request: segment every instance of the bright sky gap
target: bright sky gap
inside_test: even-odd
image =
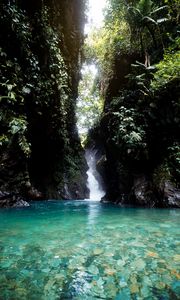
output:
[[[106,6],[106,0],[89,0],[88,10],[87,15],[88,21],[86,25],[85,26],[85,34],[87,34],[91,31],[93,27],[95,27],[99,28],[103,26],[103,19],[104,21],[103,11]]]
[[[106,6],[106,0],[89,0],[88,3],[87,18],[87,22],[85,25],[84,32],[87,37],[94,28],[100,29],[99,28],[103,27],[104,17],[104,10]],[[82,81],[84,80],[86,76],[90,75],[88,86],[86,86],[87,90],[88,94],[88,90],[92,88],[94,80],[97,75],[98,70],[96,66],[92,63],[93,64],[87,64],[85,63],[82,67],[81,71],[82,77]],[[82,126],[82,122],[86,122],[87,116],[77,113],[77,124],[78,130],[80,135],[85,134],[87,134],[87,132],[89,128]],[[84,90],[83,95],[79,92],[79,97],[77,103],[77,107],[81,107],[84,105],[89,105],[83,101],[86,99],[82,96],[86,94]],[[92,125],[92,122],[89,122],[89,127]],[[97,99],[94,100],[97,101]]]

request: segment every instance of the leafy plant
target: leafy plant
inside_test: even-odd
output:
[[[133,155],[137,154],[136,150],[145,149],[146,147],[146,143],[145,126],[142,122],[143,116],[134,109],[132,108],[127,108],[123,106],[121,106],[118,111],[114,111],[112,112],[112,116],[109,124],[109,128],[111,132],[111,138],[114,143],[121,149],[125,149],[127,154],[132,155],[133,153]]]
[[[97,70],[95,65],[84,65],[84,67],[82,70],[83,76],[81,82],[80,80],[79,89],[79,97],[78,97],[76,110],[77,122],[79,129],[80,134],[87,133],[90,128],[95,124],[100,117],[103,107],[103,100],[100,94],[98,87],[97,74],[94,74],[98,71]]]
[[[166,85],[171,81],[180,77],[180,50],[177,49],[180,45],[180,39],[178,38],[177,38],[174,44],[166,50],[164,56],[163,60],[159,62],[156,66],[157,70],[154,75],[154,78],[151,83],[151,87],[155,90],[165,86]]]
[[[151,42],[152,39],[153,44],[153,45],[156,49],[158,45],[156,36],[159,35],[161,45],[164,49],[164,46],[162,38],[160,31],[160,27],[159,25],[168,20],[166,10],[167,12],[167,6],[163,6],[159,7],[154,5],[153,1],[149,0],[141,0],[134,6],[128,6],[126,17],[131,29],[131,39],[134,40],[138,38],[140,43],[142,52],[147,51],[150,46],[151,48]],[[149,40],[148,34],[150,35],[151,39]],[[159,13],[161,13],[161,17],[159,17]],[[162,13],[164,13],[164,17],[162,17]]]
[[[25,154],[28,158],[31,152],[30,145],[30,142],[29,144],[26,137],[27,129],[27,122],[24,118],[23,116],[22,116],[18,118],[14,118],[10,121],[9,126],[9,131],[13,137],[17,136],[18,142],[19,145],[24,154]]]

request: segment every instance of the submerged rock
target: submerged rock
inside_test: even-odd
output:
[[[95,255],[99,255],[103,253],[103,250],[100,248],[96,248],[95,250],[94,248],[93,254]]]

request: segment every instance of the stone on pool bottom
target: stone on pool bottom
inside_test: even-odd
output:
[[[178,268],[180,259],[179,226],[179,220],[180,214],[179,210],[172,210],[128,208],[121,208],[111,205],[87,201],[44,201],[32,203],[31,207],[20,209],[6,209],[0,211],[1,226],[0,231],[0,299],[63,299],[80,299],[84,300],[103,299],[127,300],[132,299],[178,299],[180,295],[180,277]]]

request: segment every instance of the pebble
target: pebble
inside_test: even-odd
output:
[[[106,268],[104,272],[109,275],[114,275],[116,272],[116,270],[111,268],[107,268],[107,270]]]
[[[99,248],[95,248],[97,249],[94,249],[93,254],[95,255],[99,255],[103,253],[103,250]]]
[[[137,284],[131,284],[130,286],[130,290],[132,294],[137,293],[139,292],[139,288]]]
[[[180,264],[180,255],[178,254],[177,254],[173,256],[173,260],[179,262]]]
[[[119,286],[122,288],[127,287],[127,282],[123,281],[125,280],[120,280],[119,282]]]
[[[144,269],[146,264],[145,263],[142,259],[138,259],[134,261],[131,265],[131,267],[137,270],[139,270],[139,271]]]
[[[166,285],[165,284],[164,282],[158,282],[160,281],[156,282],[155,286],[156,286],[157,289],[164,289]]]
[[[123,267],[125,265],[125,261],[123,260],[117,260],[117,266]]]
[[[92,274],[92,275],[96,275],[99,274],[99,271],[97,267],[93,265],[92,265],[88,268],[88,272]]]
[[[148,251],[147,256],[154,258],[158,258],[158,254],[154,252],[149,252]]]

